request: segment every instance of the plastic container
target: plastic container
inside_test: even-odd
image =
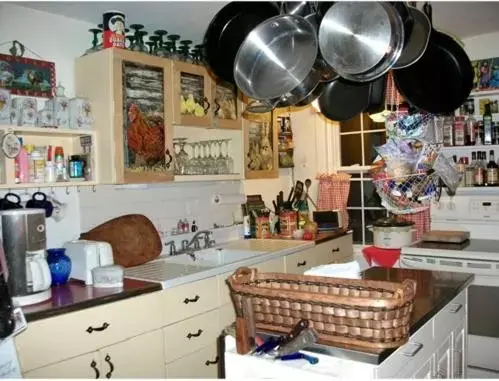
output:
[[[26,149],[23,145],[22,137],[20,139],[21,145],[21,149],[19,153],[15,160],[16,168],[16,180],[20,183],[29,183],[29,155]]]
[[[45,160],[41,151],[38,147],[35,147],[31,153],[30,158],[32,163],[33,175],[33,183],[41,183],[45,182]]]
[[[123,287],[124,268],[119,265],[106,265],[108,266],[94,267],[92,270],[93,283],[93,287],[102,288],[106,288]]]
[[[53,162],[49,161],[45,163],[45,182],[49,183],[56,182],[56,168]]]

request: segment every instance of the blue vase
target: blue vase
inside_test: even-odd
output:
[[[66,248],[54,248],[47,250],[47,260],[50,270],[52,278],[52,286],[61,285],[67,283],[71,272],[71,259],[65,254]]]

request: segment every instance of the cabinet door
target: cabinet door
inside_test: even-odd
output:
[[[92,352],[63,361],[36,369],[23,373],[24,378],[30,379],[35,378],[51,379],[56,378],[60,378],[64,379],[71,378],[87,379],[104,377],[98,352]]]
[[[157,182],[173,180],[173,157],[171,117],[172,109],[168,102],[172,91],[171,62],[160,58],[143,54],[138,55],[133,52],[116,52],[114,59],[114,116],[116,164],[117,175],[116,179],[118,183]]]
[[[458,379],[465,378],[466,374],[466,364],[467,362],[465,357],[466,355],[466,335],[464,323],[454,330],[453,334],[452,357],[452,378]]]
[[[307,270],[317,265],[316,258],[313,248],[304,251],[289,255],[285,257],[285,272],[292,274],[303,274]]]
[[[434,363],[435,357],[433,356],[427,360],[412,376],[411,378],[416,379],[429,379],[434,378],[434,370],[433,372],[434,367]]]
[[[319,265],[334,263],[344,263],[353,261],[353,249],[352,234],[347,234],[347,235],[333,240],[324,242],[314,247],[314,251]]]
[[[219,128],[226,129],[235,129],[239,130],[242,129],[242,113],[241,111],[242,103],[239,99],[236,86],[230,83],[212,80],[213,111],[214,125]]]
[[[211,91],[212,81],[205,68],[202,66],[190,64],[178,61],[173,61],[173,79],[174,83],[173,98],[173,113],[174,118],[173,122],[175,125],[190,126],[210,127],[213,119],[210,110],[212,106],[211,103],[212,96]]]
[[[283,258],[279,258],[271,260],[262,263],[256,264],[254,267],[260,272],[283,272],[285,271],[284,260]]]
[[[163,334],[161,330],[156,330],[104,348],[99,350],[102,373],[101,374],[102,378],[165,378]]]
[[[452,378],[451,357],[452,351],[452,347],[451,343],[452,335],[450,335],[437,350],[435,363],[436,367],[436,371],[435,378],[443,379],[447,379]]]
[[[218,377],[219,371],[219,356],[217,352],[217,345],[211,345],[198,351],[183,357],[166,365],[166,378],[196,378],[213,379]]]

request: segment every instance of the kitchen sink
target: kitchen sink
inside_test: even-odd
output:
[[[211,248],[207,249],[203,249],[195,252],[195,261],[189,254],[181,254],[168,258],[166,261],[170,263],[203,267],[217,267],[255,257],[268,252],[264,251],[242,250],[216,248]]]

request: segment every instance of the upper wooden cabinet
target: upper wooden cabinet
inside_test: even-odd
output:
[[[76,96],[91,99],[95,121],[94,125],[98,135],[97,149],[100,160],[97,170],[100,183],[141,183],[160,182],[173,180],[173,156],[172,135],[173,107],[172,98],[174,83],[172,75],[172,62],[166,59],[122,49],[107,49],[78,58],[75,65],[75,78]]]
[[[219,81],[213,78],[205,67],[178,61],[172,61],[174,87],[173,88],[173,125],[230,129],[242,129],[242,121],[241,104],[238,98],[235,85]]]

